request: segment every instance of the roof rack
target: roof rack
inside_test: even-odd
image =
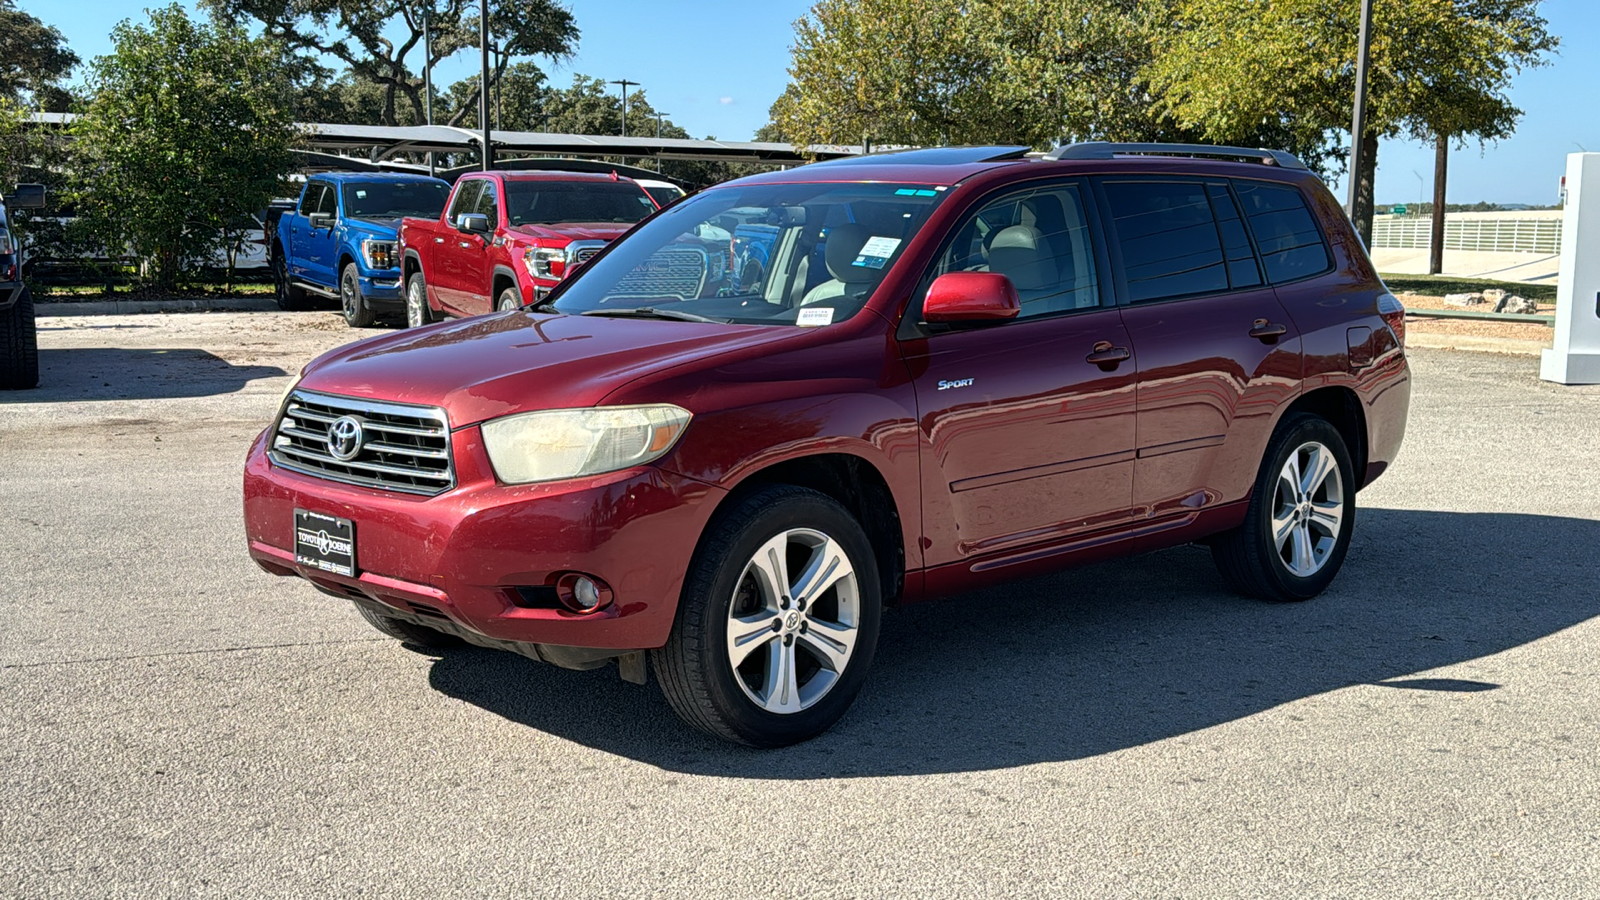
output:
[[[1096,141],[1061,145],[1043,156],[1049,160],[1108,160],[1120,155],[1150,155],[1204,157],[1257,161],[1266,165],[1303,170],[1307,168],[1296,156],[1285,151],[1196,144],[1170,143],[1117,143]]]

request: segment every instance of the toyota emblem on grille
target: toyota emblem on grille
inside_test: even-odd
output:
[[[327,447],[331,455],[341,461],[349,461],[355,458],[361,451],[364,439],[363,428],[360,420],[352,416],[340,416],[329,427],[327,442]]]

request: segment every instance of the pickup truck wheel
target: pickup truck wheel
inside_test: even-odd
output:
[[[1299,414],[1280,423],[1265,454],[1243,526],[1212,539],[1213,558],[1225,581],[1242,594],[1264,600],[1286,602],[1307,600],[1324,591],[1339,571],[1351,541],[1355,517],[1354,470],[1340,432],[1322,418]]]
[[[752,493],[715,519],[701,540],[680,597],[675,626],[665,646],[652,652],[652,663],[667,700],[684,721],[714,736],[755,747],[780,747],[810,739],[827,730],[846,712],[863,684],[875,650],[882,605],[875,556],[861,525],[836,500],[810,489],[780,484]]]
[[[272,270],[275,287],[275,297],[278,307],[285,311],[300,311],[308,308],[306,294],[304,290],[290,283],[286,265],[280,248],[273,256]]]
[[[407,282],[406,295],[406,324],[408,328],[420,328],[436,320],[428,303],[424,276],[418,272],[411,275]]]
[[[510,311],[518,309],[522,306],[522,301],[519,290],[514,287],[510,287],[503,290],[499,295],[496,308],[500,311]]]
[[[4,354],[0,362],[0,390],[24,390],[36,387],[39,379],[35,315],[30,292],[24,287],[10,308],[0,312],[0,353]]]
[[[340,294],[341,310],[348,325],[354,328],[369,328],[375,321],[375,316],[360,292],[359,273],[354,262],[346,264],[342,271],[340,279]]]
[[[421,647],[439,649],[460,646],[463,642],[454,636],[429,628],[384,615],[362,603],[355,603],[356,608],[361,617],[383,634]]]

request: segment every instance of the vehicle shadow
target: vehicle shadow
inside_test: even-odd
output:
[[[868,684],[847,716],[830,733],[794,748],[760,752],[724,745],[679,723],[656,689],[621,683],[613,669],[569,673],[504,653],[466,649],[437,658],[429,677],[434,688],[522,724],[585,745],[675,771],[760,778],[826,778],[960,772],[1090,757],[1196,731],[1349,685],[1382,683],[1393,690],[1493,692],[1492,681],[1406,676],[1514,648],[1599,615],[1600,521],[1532,515],[1365,509],[1345,568],[1328,593],[1306,604],[1271,604],[1239,599],[1223,586],[1204,547],[1182,547],[889,612]]]
[[[40,385],[36,390],[0,393],[0,404],[42,403],[78,400],[192,398],[237,392],[252,380],[286,375],[285,370],[274,366],[237,366],[209,352],[195,348],[142,349],[107,347],[99,348],[43,349],[39,351]]]

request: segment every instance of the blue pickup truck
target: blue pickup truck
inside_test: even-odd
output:
[[[310,176],[295,207],[279,215],[269,253],[280,309],[305,309],[310,303],[308,295],[337,300],[350,327],[368,327],[381,315],[403,312],[400,261],[396,246],[400,218],[407,216],[438,218],[451,189],[445,181],[423,175],[391,173],[332,173]]]

